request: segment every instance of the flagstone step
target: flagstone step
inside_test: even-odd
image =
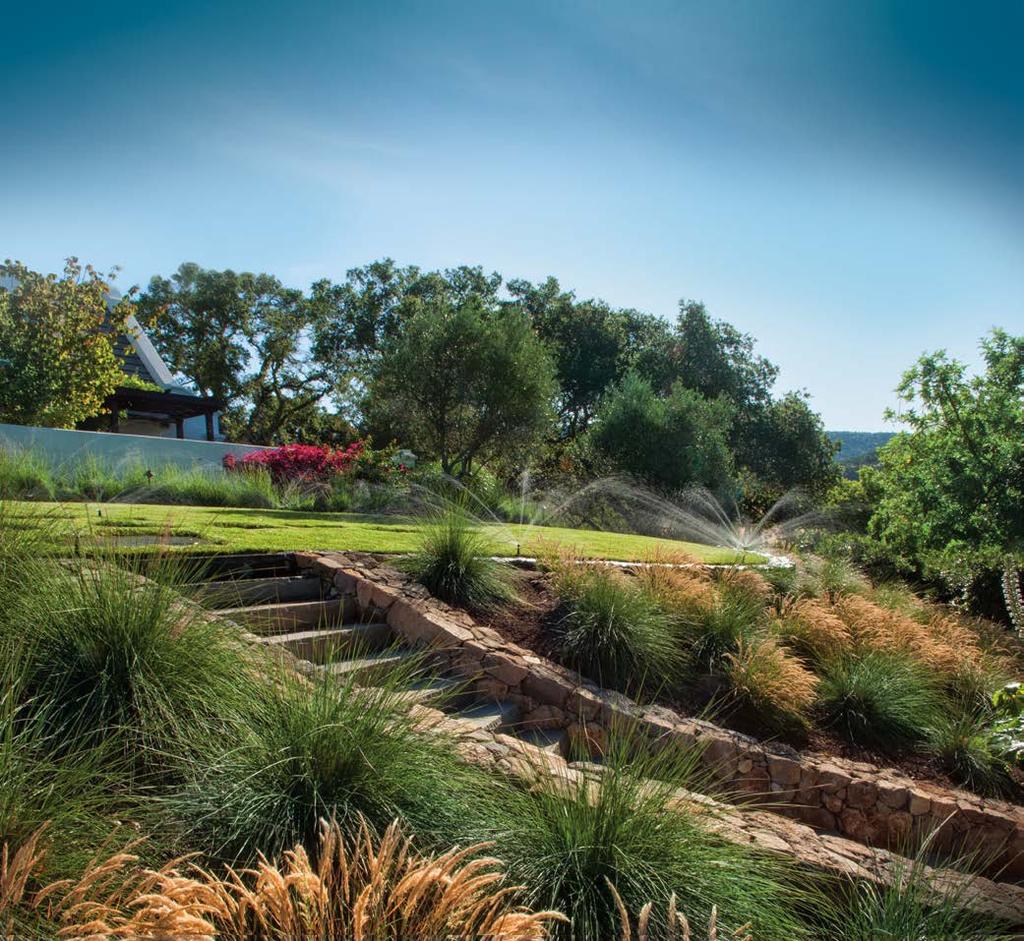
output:
[[[245,606],[302,601],[322,601],[323,582],[318,578],[306,576],[274,576],[248,579],[231,579],[203,582],[194,587],[194,598],[205,606],[216,608],[234,608]]]
[[[387,623],[375,622],[370,624],[347,625],[332,628],[316,629],[269,635],[260,638],[260,643],[269,646],[283,647],[300,659],[322,665],[335,658],[342,652],[358,655],[380,650],[388,646],[394,637]]]
[[[219,614],[243,624],[253,632],[259,634],[287,633],[302,629],[321,628],[337,625],[346,617],[354,614],[353,605],[344,599],[337,598],[320,601],[301,601],[227,608],[219,610]]]

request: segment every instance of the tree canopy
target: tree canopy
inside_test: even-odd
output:
[[[1024,339],[996,329],[980,343],[985,367],[978,375],[970,375],[965,364],[949,358],[944,351],[923,355],[905,374],[897,391],[907,407],[891,417],[909,426],[879,450],[880,468],[873,477],[882,494],[870,523],[872,533],[899,552],[938,567],[954,555],[1024,555]]]
[[[0,275],[10,283],[9,289],[0,288],[0,421],[67,428],[100,413],[106,399],[125,378],[114,350],[118,338],[125,333],[132,306],[127,300],[108,306],[112,274],[105,279],[92,268],[69,258],[61,275],[43,275],[8,259],[0,269]]]
[[[317,409],[330,384],[324,366],[307,354],[313,325],[311,303],[302,290],[286,288],[273,275],[210,270],[193,263],[183,263],[170,278],[155,276],[139,299],[139,311],[152,324],[154,340],[161,353],[202,393],[216,396],[229,404],[226,425],[235,439],[263,443],[281,443],[301,437],[305,422],[317,423]]]
[[[502,461],[522,462],[550,427],[550,405],[556,389],[554,370],[546,350],[531,329],[528,318],[518,309],[490,309],[485,298],[473,293],[461,300],[440,293],[427,300],[408,318],[401,333],[388,344],[371,377],[367,405],[368,427],[387,437],[396,437],[426,456],[437,458],[443,472],[461,477],[471,473],[475,462]]]

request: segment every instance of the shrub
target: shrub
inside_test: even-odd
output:
[[[260,698],[246,727],[232,740],[213,740],[200,750],[206,757],[187,768],[188,779],[180,794],[169,797],[169,809],[187,824],[193,843],[229,860],[252,858],[258,851],[272,856],[297,843],[314,848],[321,818],[335,819],[346,827],[361,815],[379,829],[399,818],[428,846],[450,845],[473,833],[473,822],[487,804],[480,774],[460,763],[442,738],[417,731],[404,703],[405,676],[386,677],[374,696],[351,682],[343,683],[326,674],[313,682],[284,672]]]
[[[948,773],[960,784],[982,794],[992,796],[1013,796],[1017,790],[1010,771],[1010,764],[993,735],[991,714],[972,708],[958,708],[948,714],[939,716],[929,738],[929,745],[939,757]]]
[[[300,444],[292,444],[248,453],[239,461],[229,454],[225,459],[224,466],[229,471],[239,470],[246,472],[255,468],[267,469],[276,485],[287,482],[324,482],[336,475],[349,471],[363,452],[365,446],[362,441],[355,441],[343,450],[335,450],[324,446]]]
[[[675,684],[684,662],[677,635],[670,619],[651,595],[629,576],[610,568],[571,564],[571,569],[556,577],[556,588],[566,604],[566,613],[553,628],[552,635],[558,657],[568,665],[605,686],[634,691]]]
[[[782,729],[807,726],[809,710],[814,702],[818,680],[800,661],[782,648],[774,638],[764,637],[738,643],[736,652],[725,655],[725,675],[730,687],[733,700],[762,723]]]
[[[927,671],[905,654],[896,652],[870,651],[860,657],[848,656],[838,658],[824,667],[819,698],[824,721],[854,743],[891,748],[903,742],[921,741],[936,724],[941,701]]]
[[[756,938],[791,941],[805,936],[796,913],[802,901],[790,869],[779,857],[770,858],[749,847],[726,841],[713,833],[713,820],[694,808],[666,807],[677,786],[693,774],[692,752],[667,748],[657,756],[627,765],[628,742],[610,749],[605,770],[593,779],[583,775],[552,780],[509,799],[507,830],[498,837],[497,855],[507,862],[510,875],[525,886],[523,901],[532,908],[554,908],[570,917],[570,925],[556,926],[557,936],[590,939],[617,937],[620,918],[616,894],[630,919],[636,919],[648,900],[668,900],[673,892],[690,918],[707,921],[715,904],[722,913],[721,929],[726,933],[750,921]]]
[[[463,507],[455,503],[449,503],[427,514],[422,527],[422,537],[418,550],[402,563],[402,567],[435,596],[447,602],[477,610],[486,610],[514,598],[511,571],[493,558],[494,549],[489,538],[475,523]]]

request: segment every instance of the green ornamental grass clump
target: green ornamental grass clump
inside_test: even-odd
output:
[[[635,749],[622,741],[611,748],[604,770],[595,776],[553,780],[507,799],[508,828],[498,836],[494,854],[506,862],[510,878],[524,886],[524,903],[535,909],[553,908],[567,914],[570,924],[556,928],[556,938],[599,939],[620,937],[620,917],[614,894],[619,895],[632,921],[649,901],[656,906],[654,922],[664,922],[665,904],[672,895],[693,924],[706,924],[713,905],[718,907],[723,938],[745,923],[759,941],[796,941],[809,936],[800,920],[807,899],[790,867],[783,860],[717,837],[709,819],[685,808],[665,809],[675,787],[694,781],[696,764],[693,749],[666,749],[656,758],[626,759]]]
[[[961,785],[987,796],[1012,796],[1018,791],[1011,774],[1009,761],[993,736],[992,725],[993,717],[990,711],[956,705],[938,716],[929,736],[929,745],[941,760],[948,773]]]
[[[401,565],[435,596],[449,603],[480,611],[514,600],[515,595],[511,573],[507,567],[494,560],[495,550],[489,537],[479,527],[464,508],[456,503],[449,503],[428,513],[423,523],[419,547]]]
[[[19,593],[0,626],[0,648],[24,650],[24,682],[33,701],[45,709],[51,731],[72,747],[115,739],[135,762],[164,767],[167,755],[193,727],[226,730],[236,715],[244,713],[255,682],[257,652],[240,641],[228,625],[205,616],[199,609],[182,603],[181,587],[192,575],[171,563],[158,577],[145,578],[141,568],[122,559],[84,559],[66,564],[53,564],[37,572],[30,590]]]
[[[472,839],[481,826],[476,819],[488,802],[484,774],[460,762],[447,740],[416,730],[402,697],[410,678],[404,671],[375,679],[373,692],[327,675],[311,681],[283,671],[267,685],[244,727],[231,739],[211,737],[196,753],[203,756],[186,769],[187,784],[168,800],[168,810],[185,824],[192,842],[218,857],[230,860],[250,860],[259,852],[270,856],[299,843],[314,848],[322,819],[334,819],[346,827],[361,816],[382,831],[396,818],[425,845],[445,848],[464,839]]]
[[[631,577],[606,567],[566,563],[556,577],[557,588],[566,605],[566,612],[551,631],[559,659],[604,686],[632,692],[669,686],[678,682],[685,663],[678,636],[671,618],[650,594]]]
[[[825,724],[856,744],[889,748],[924,740],[937,723],[942,701],[927,670],[907,655],[899,652],[870,651],[859,656],[849,655],[838,657],[823,668],[819,694],[819,704]]]

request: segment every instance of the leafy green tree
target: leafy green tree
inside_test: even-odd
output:
[[[886,415],[909,426],[879,450],[880,467],[873,478],[881,493],[869,530],[897,552],[920,561],[934,572],[956,559],[969,566],[972,560],[985,560],[994,567],[1005,554],[1024,557],[1024,339],[996,329],[981,342],[985,371],[971,376],[963,363],[950,359],[944,351],[924,355],[903,377],[897,391],[907,406],[901,413]]]
[[[457,307],[472,297],[480,298],[488,308],[495,306],[502,279],[497,273],[487,274],[479,267],[462,266],[439,272],[424,272],[416,266],[401,267],[389,258],[347,271],[344,282],[334,283],[324,278],[313,284],[311,294],[316,323],[313,347],[314,358],[333,376],[334,392],[341,402],[358,412],[360,398],[387,345],[397,340],[407,322],[426,306],[441,300]]]
[[[556,279],[550,278],[536,286],[525,280],[510,280],[508,289],[513,301],[527,311],[541,339],[546,343],[554,358],[559,386],[556,405],[562,436],[571,439],[586,430],[597,410],[601,397],[609,386],[620,378],[625,363],[626,335],[622,317],[602,301],[577,302],[573,293],[562,291]]]
[[[404,323],[404,328],[379,359],[371,381],[367,406],[368,424],[378,441],[395,437],[427,457],[437,458],[444,472],[461,478],[471,473],[475,463],[502,460],[521,463],[551,427],[550,403],[555,393],[554,367],[543,345],[535,335],[525,314],[515,309],[492,311],[484,298],[474,293],[457,303],[442,293],[430,299]]]
[[[263,443],[280,443],[292,439],[290,430],[312,419],[330,385],[326,370],[308,355],[314,312],[302,291],[286,288],[273,275],[203,269],[194,263],[183,263],[170,278],[154,277],[139,301],[140,312],[154,323],[154,339],[161,353],[202,393],[218,397],[229,404],[227,422],[232,438]]]
[[[744,449],[737,454],[737,459],[765,483],[780,492],[799,486],[820,497],[839,481],[842,471],[833,458],[838,448],[825,431],[820,416],[811,409],[804,394],[790,392],[780,398],[773,400],[757,409],[750,421]]]
[[[733,463],[728,441],[734,406],[724,397],[709,399],[679,383],[673,386],[668,396],[659,397],[650,383],[635,372],[630,372],[608,394],[588,435],[589,443],[608,468],[631,475],[659,489],[674,490],[696,483],[716,490],[728,482],[733,471]]]
[[[69,258],[61,275],[35,273],[19,262],[6,261],[0,268],[0,279],[6,286],[0,288],[0,422],[69,428],[100,413],[106,399],[125,378],[114,349],[117,338],[125,333],[132,306],[127,300],[112,306],[108,305],[110,276],[105,280],[91,266],[83,266],[74,258]]]

